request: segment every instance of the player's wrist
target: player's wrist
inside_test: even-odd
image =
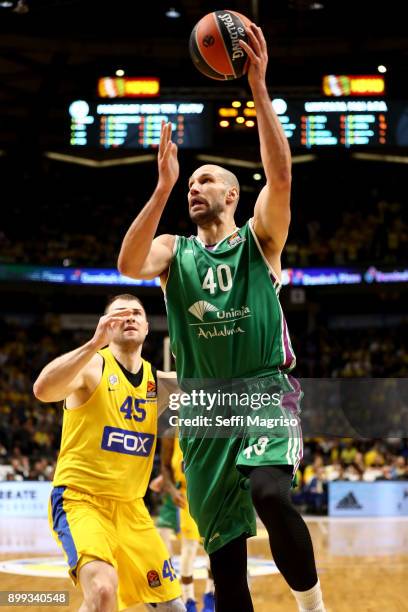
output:
[[[256,98],[266,97],[270,99],[265,80],[266,79],[258,77],[252,80],[249,80],[249,84],[254,98],[256,104]]]
[[[105,346],[108,344],[106,341],[94,336],[94,337],[87,342],[84,346],[84,347],[91,355],[95,354]]]
[[[159,178],[154,194],[158,199],[167,201],[167,199],[170,195],[175,183],[164,179]]]

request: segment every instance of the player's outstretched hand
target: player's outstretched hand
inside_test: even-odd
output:
[[[108,345],[111,341],[115,333],[121,326],[125,324],[126,320],[133,315],[133,309],[124,309],[119,311],[114,311],[106,314],[100,318],[94,334],[93,341],[98,350]]]
[[[240,39],[239,43],[249,57],[250,61],[248,72],[248,81],[251,88],[252,89],[260,84],[265,85],[265,81],[268,59],[267,44],[261,28],[252,23],[246,30],[250,43],[249,45],[244,41]]]
[[[171,493],[172,500],[173,502],[177,507],[184,508],[186,507],[186,500],[184,494],[177,490],[176,491]]]
[[[172,127],[170,122],[166,124],[163,120],[161,128],[161,134],[158,155],[159,186],[166,190],[170,191],[174,187],[179,175],[179,165],[177,155],[177,145],[171,141]]]
[[[153,492],[160,493],[163,491],[164,485],[164,479],[162,475],[160,473],[160,475],[150,481],[149,485],[149,489],[153,491]]]

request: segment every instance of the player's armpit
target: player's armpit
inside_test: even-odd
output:
[[[150,250],[141,268],[138,270],[131,267],[125,268],[120,268],[121,273],[133,278],[148,279],[152,279],[166,272],[169,267],[172,260],[175,241],[176,237],[174,235],[164,234],[155,238],[152,243]]]
[[[280,255],[287,239],[291,215],[290,210],[290,182],[288,185],[284,185],[277,187],[267,184],[264,186],[259,195],[255,206],[254,213],[253,228],[263,248],[265,248],[273,254]]]
[[[101,381],[103,369],[103,357],[97,353],[80,374],[81,378],[77,380],[72,391],[65,396],[65,407],[68,409],[73,409],[82,405],[90,398]]]

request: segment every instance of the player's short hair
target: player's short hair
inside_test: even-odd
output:
[[[146,315],[146,312],[142,302],[141,301],[137,296],[130,294],[117,294],[119,295],[115,295],[109,296],[108,300],[106,304],[104,312],[105,314],[107,313],[110,306],[113,302],[119,299],[127,301],[136,301],[139,303]]]
[[[240,187],[239,182],[235,174],[225,168],[221,167],[219,167],[220,169],[220,173],[223,177],[226,184],[232,187],[236,187],[239,196],[240,191]]]

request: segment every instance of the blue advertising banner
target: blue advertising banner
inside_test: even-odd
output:
[[[121,274],[113,268],[86,268],[52,267],[10,264],[0,265],[0,281],[38,282],[60,284],[87,285],[121,285],[151,287],[161,287],[159,278],[149,279],[132,279]],[[288,268],[282,270],[282,284],[298,287],[368,284],[385,283],[406,283],[408,279],[408,269],[390,270],[379,270],[373,266],[366,269],[344,268],[333,267],[329,268]]]
[[[52,489],[52,483],[48,481],[9,481],[0,482],[0,517],[47,517],[48,500]]]
[[[338,481],[329,483],[329,516],[353,517],[364,516],[369,517],[390,516],[408,516],[408,481],[393,481],[361,482]]]

